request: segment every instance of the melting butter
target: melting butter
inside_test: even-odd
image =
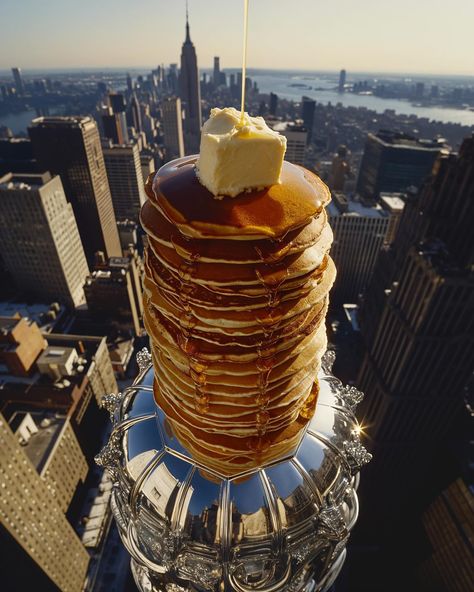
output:
[[[268,127],[262,117],[252,117],[233,108],[214,108],[202,128],[200,153],[196,168],[199,181],[217,198],[227,196],[234,197],[245,191],[267,187],[279,183],[284,155],[286,150],[286,138]]]

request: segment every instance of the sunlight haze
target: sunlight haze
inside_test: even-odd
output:
[[[474,71],[474,44],[472,30],[474,19],[474,3],[470,0],[453,0],[448,3],[437,0],[399,0],[391,2],[370,0],[327,2],[300,0],[285,2],[278,0],[250,0],[248,62],[250,68],[267,68],[321,70],[336,70],[343,68],[354,71],[456,74],[472,75]],[[139,67],[178,62],[185,31],[185,0],[166,1],[84,0],[80,2],[52,0],[42,3],[31,0],[3,0],[0,5],[1,38],[0,43],[0,69],[16,66],[23,68],[114,67]],[[189,0],[191,38],[196,47],[200,69],[211,67],[214,54],[221,56],[221,67],[240,67],[241,60],[243,0]]]

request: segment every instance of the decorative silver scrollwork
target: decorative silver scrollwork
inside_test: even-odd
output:
[[[150,353],[148,349],[144,347],[136,354],[136,358],[140,373],[142,373],[150,367],[152,363],[152,358]]]
[[[346,386],[339,389],[337,396],[341,403],[347,407],[352,411],[354,411],[356,406],[362,401],[364,397],[363,393],[353,386]]]
[[[372,459],[372,455],[367,450],[359,441],[358,437],[356,437],[351,441],[345,441],[343,446],[346,459],[351,469],[351,473],[354,475],[356,473],[366,464]]]
[[[322,359],[321,364],[322,362],[322,368],[326,375],[327,374],[331,374],[332,368],[335,361],[336,356],[334,350],[329,350],[323,355]]]
[[[115,419],[115,414],[121,403],[124,396],[120,393],[111,393],[104,396],[101,401],[101,406],[109,412],[111,421],[113,424]]]
[[[104,447],[99,454],[95,456],[95,460],[96,464],[106,469],[114,480],[116,480],[117,472],[117,465],[121,456],[120,445],[120,434],[116,431],[111,433],[108,443]]]
[[[341,507],[338,505],[328,505],[320,511],[318,518],[318,533],[325,534],[331,538],[340,539],[344,538],[347,534],[347,527]]]

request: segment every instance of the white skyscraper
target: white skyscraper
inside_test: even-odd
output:
[[[72,307],[78,306],[85,302],[83,287],[84,281],[89,271],[71,203],[67,203],[60,177],[49,178],[49,175],[14,175],[9,173],[0,179],[0,250],[4,263],[20,289],[30,292],[44,299],[59,300]]]
[[[171,97],[162,102],[163,124],[164,137],[168,160],[175,158],[184,156],[184,147],[182,123],[182,111],[180,98],[176,97]]]

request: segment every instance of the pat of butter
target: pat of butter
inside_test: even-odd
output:
[[[241,123],[241,113],[234,108],[214,108],[202,129],[199,159],[196,166],[197,175],[201,183],[216,197],[227,196],[234,197],[245,191],[267,187],[280,182],[281,169],[286,148],[286,138],[268,127],[262,117],[250,117],[246,112]]]

